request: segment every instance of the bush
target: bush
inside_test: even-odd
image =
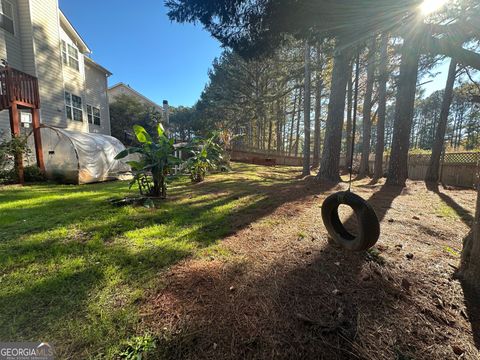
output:
[[[30,152],[27,143],[27,136],[20,136],[18,137],[14,137],[10,139],[4,139],[0,144],[0,184],[6,184],[18,182],[18,178],[15,167],[15,155],[19,154],[23,156],[27,156]]]
[[[29,166],[24,168],[24,176],[25,182],[42,182],[46,181],[46,178],[43,172],[36,166]]]
[[[4,185],[16,183],[18,181],[17,176],[17,175],[14,169],[5,170],[1,170],[0,168],[0,185]]]
[[[221,164],[224,160],[222,147],[218,144],[218,133],[214,133],[208,139],[200,138],[196,138],[187,146],[190,151],[190,156],[185,165],[186,170],[190,173],[191,181],[197,183],[202,182],[209,171],[216,170],[223,171],[222,167],[226,168],[225,164]]]
[[[123,159],[132,154],[138,154],[141,160],[135,161],[127,161],[127,163],[132,169],[134,177],[130,185],[137,183],[139,187],[140,194],[145,196],[166,198],[167,186],[166,179],[173,167],[180,164],[181,160],[175,156],[174,139],[169,139],[162,125],[158,123],[157,130],[157,134],[152,136],[141,126],[137,125],[133,127],[136,136],[140,146],[126,149],[116,155],[115,160]],[[153,185],[151,184],[150,177],[153,181]]]
[[[27,142],[27,136],[17,136],[19,137],[14,137],[8,140],[4,139],[0,144],[0,169],[4,169],[13,164],[14,160],[16,154],[27,155],[29,154],[29,150]]]

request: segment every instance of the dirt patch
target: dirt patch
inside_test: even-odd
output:
[[[192,259],[173,267],[167,275],[165,286],[149,298],[144,305],[144,326],[157,334],[160,340],[158,357],[177,359],[399,359],[479,359],[480,354],[474,345],[472,331],[468,321],[461,287],[452,277],[463,239],[469,232],[469,214],[473,213],[475,193],[469,190],[427,190],[422,182],[410,182],[406,189],[381,186],[368,186],[368,179],[355,184],[354,191],[371,202],[381,221],[381,238],[375,249],[364,253],[348,253],[330,243],[321,220],[321,202],[327,195],[341,188],[320,187],[312,178],[294,184],[290,190],[267,192],[272,204],[282,204],[268,212],[266,216],[242,228],[223,242],[228,257]],[[446,204],[459,216],[438,216],[437,211]]]

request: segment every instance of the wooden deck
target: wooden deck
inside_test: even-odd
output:
[[[8,66],[0,69],[0,110],[9,109],[14,102],[20,107],[26,107],[36,109],[40,108],[40,100],[38,88],[38,82],[37,78]]]

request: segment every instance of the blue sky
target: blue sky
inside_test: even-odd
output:
[[[165,99],[173,106],[191,106],[197,101],[208,79],[207,73],[214,58],[221,54],[220,43],[214,39],[200,26],[170,22],[166,14],[167,10],[163,5],[163,0],[143,0],[135,2],[124,0],[60,0],[60,7],[93,51],[92,58],[111,71],[113,75],[109,81],[111,86],[119,82],[124,82],[159,104]],[[439,66],[437,70],[442,72],[433,81],[425,86],[427,95],[434,91],[445,87],[448,62]]]
[[[208,79],[207,72],[214,58],[221,53],[220,44],[199,26],[187,24],[171,23],[166,14],[167,9],[163,5],[163,0],[143,0],[134,2],[126,0],[60,0],[60,7],[89,46],[93,53],[92,58],[115,74],[109,80],[110,86],[121,81],[128,84],[159,104],[166,98],[171,105],[193,105],[199,97]]]

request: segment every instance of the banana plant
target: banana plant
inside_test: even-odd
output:
[[[134,125],[133,129],[140,146],[127,148],[115,156],[115,160],[123,159],[132,154],[138,154],[140,160],[133,160],[125,162],[131,167],[134,176],[130,186],[132,186],[137,182],[141,195],[152,197],[166,198],[167,194],[166,179],[173,167],[181,163],[180,159],[174,156],[175,151],[174,144],[174,139],[169,139],[166,134],[163,127],[160,123],[157,128],[157,135],[154,139],[141,125]]]
[[[190,174],[192,182],[202,182],[209,171],[218,168],[223,158],[223,150],[221,146],[218,142],[218,133],[215,133],[206,139],[202,138],[195,138],[187,147],[191,155],[186,162],[185,168]]]

